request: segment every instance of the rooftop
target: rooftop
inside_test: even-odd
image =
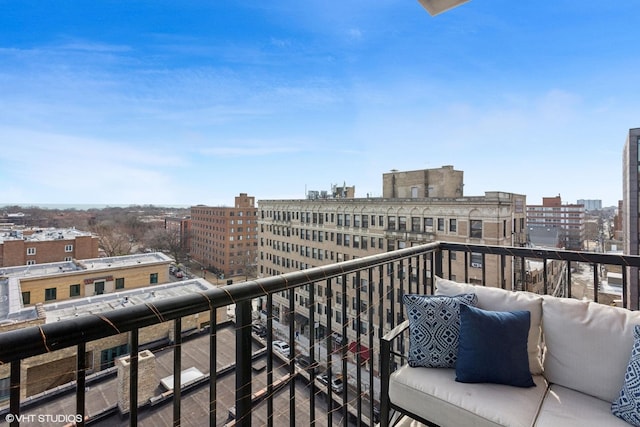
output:
[[[113,257],[108,257],[69,261],[8,267],[0,268],[0,277],[30,278],[35,277],[59,274],[67,274],[71,272],[93,270],[106,270],[121,267],[130,267],[143,264],[163,263],[172,262],[172,258],[160,252],[146,253]]]
[[[93,233],[78,230],[74,228],[63,229],[53,228],[34,228],[36,229],[17,227],[11,227],[5,228],[3,227],[0,231],[0,243],[4,241],[11,240],[39,241],[58,240],[72,240],[80,236],[91,236]]]

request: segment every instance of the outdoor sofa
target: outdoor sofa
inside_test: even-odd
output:
[[[466,284],[437,278],[435,296],[404,295],[408,319],[380,340],[383,356],[381,398],[381,424],[417,425],[416,421],[427,425],[447,427],[485,426],[542,427],[628,426],[640,424],[640,326],[640,313],[598,303]],[[410,366],[407,362],[392,373],[394,359],[388,352],[397,351],[397,341],[408,328],[411,337],[408,351],[402,354],[413,364],[438,367]],[[450,303],[460,299],[457,319],[437,304],[438,300]],[[525,333],[522,323],[528,323]],[[451,343],[453,350],[444,348]],[[471,293],[473,301],[467,305]],[[455,333],[456,319],[459,330]]]

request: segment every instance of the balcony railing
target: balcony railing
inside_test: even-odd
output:
[[[128,413],[116,416],[119,424],[163,424],[152,417],[165,413],[171,401],[170,423],[174,425],[282,425],[311,424],[334,425],[374,425],[377,421],[380,380],[379,338],[404,320],[401,298],[405,293],[432,293],[435,275],[510,289],[559,294],[568,297],[588,298],[638,308],[637,277],[640,257],[569,251],[475,245],[436,242],[367,257],[216,288],[211,290],[72,319],[0,333],[0,364],[10,364],[9,402],[0,413],[13,427],[36,419],[37,414],[53,415],[53,396],[39,405],[21,397],[26,386],[21,379],[22,366],[35,366],[32,361],[63,349],[75,349],[74,381],[67,386],[74,389],[74,421],[79,425],[97,423],[109,415],[87,411],[89,383],[95,374],[86,357],[88,343],[127,333],[129,346]],[[170,322],[174,333],[166,350],[172,352],[172,390],[158,394],[148,401],[139,400],[141,351],[140,334],[143,329]],[[185,317],[208,312],[211,324],[198,337],[198,346],[189,351],[181,322]],[[208,373],[196,381],[185,384],[185,364],[198,351],[208,355]],[[216,312],[234,306],[233,342],[224,342]],[[251,330],[256,316],[253,301],[266,299],[266,336],[260,338]],[[320,373],[342,379],[342,390],[315,379]],[[271,349],[274,340],[285,340],[291,348],[289,357]],[[206,400],[183,412],[187,399],[196,399],[195,388],[206,394]],[[235,348],[235,361],[229,365],[218,357],[230,346]],[[614,271],[623,278],[613,287],[606,282],[606,273]],[[306,354],[304,366],[292,362],[297,353]],[[299,336],[301,323],[312,331],[305,336]],[[305,293],[295,291],[305,285]],[[335,299],[340,292],[340,305]]]

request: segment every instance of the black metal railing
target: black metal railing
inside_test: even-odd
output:
[[[174,334],[170,348],[173,353],[173,392],[164,397],[172,402],[172,423],[179,426],[183,417],[182,402],[190,396],[181,380],[183,359],[182,318],[204,312],[209,312],[208,340],[209,370],[207,377],[209,406],[202,418],[202,425],[250,425],[258,422],[269,426],[286,424],[373,425],[377,422],[380,382],[377,376],[381,363],[390,363],[379,358],[380,337],[404,321],[401,295],[409,293],[432,293],[435,275],[510,289],[558,293],[568,297],[575,296],[575,289],[591,290],[591,297],[598,302],[605,266],[607,270],[620,269],[623,284],[616,302],[637,309],[637,282],[631,287],[631,270],[640,267],[640,257],[570,251],[435,242],[348,261],[220,287],[211,290],[96,314],[0,333],[0,364],[10,364],[9,404],[0,413],[15,426],[30,412],[27,400],[21,398],[25,385],[21,378],[22,364],[32,366],[31,357],[42,357],[58,350],[75,347],[75,408],[78,425],[91,424],[96,415],[87,413],[86,389],[88,368],[85,355],[88,343],[120,334],[128,334],[130,359],[128,424],[137,425],[141,410],[146,420],[155,409],[138,399],[139,377],[138,356],[140,329],[171,321]],[[232,368],[219,369],[218,353],[221,347],[216,311],[234,305],[235,363]],[[255,311],[251,301],[266,298],[266,337],[259,339],[251,334]],[[266,387],[255,391],[252,365],[257,356],[266,359]],[[223,395],[229,389],[220,385],[230,372],[235,376],[232,405],[223,405]],[[290,345],[289,357],[271,349],[276,338],[284,340]],[[309,326],[306,349],[297,338],[300,321]],[[309,366],[303,369],[293,361],[297,353],[308,351]],[[249,350],[257,340],[268,350],[258,355]],[[342,380],[342,390],[331,386],[333,376]],[[585,276],[579,269],[586,270],[592,284],[582,284]],[[315,377],[322,373],[330,380],[326,384]]]

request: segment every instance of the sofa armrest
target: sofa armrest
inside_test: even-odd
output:
[[[390,415],[390,403],[388,394],[389,390],[389,378],[391,374],[393,366],[392,360],[397,356],[403,358],[406,356],[393,349],[393,344],[395,340],[401,338],[409,326],[409,321],[406,320],[380,338],[381,364],[380,377],[381,381],[380,398],[380,427],[386,427],[389,425]]]

